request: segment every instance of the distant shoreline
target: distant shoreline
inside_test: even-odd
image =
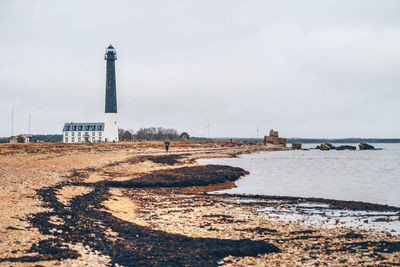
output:
[[[353,138],[333,139],[317,139],[297,138],[289,138],[287,139],[288,143],[326,143],[324,142],[333,143],[358,143],[362,142],[371,143],[400,143],[400,139],[391,138],[386,139],[372,138]]]
[[[292,138],[287,138],[287,143],[349,143],[358,143],[362,142],[371,143],[400,143],[400,138],[304,138],[300,137],[296,138],[290,137]],[[202,141],[240,141],[255,142],[262,143],[264,138],[249,138],[227,137],[217,137],[213,138],[199,137],[192,137],[188,140],[193,142]],[[48,135],[32,135],[31,140],[35,141],[53,142],[60,143],[62,140],[62,135],[52,134]],[[0,137],[0,143],[9,143],[9,137]]]
[[[362,142],[371,143],[400,143],[400,138],[287,138],[287,143],[327,143],[325,142],[332,143],[358,143]],[[210,138],[196,137],[192,137],[190,141],[215,141],[230,140],[234,141],[263,142],[263,138],[236,138],[224,137]]]

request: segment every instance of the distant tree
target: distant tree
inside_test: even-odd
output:
[[[48,142],[62,142],[62,135],[52,134],[54,135],[33,135],[30,139],[31,142],[41,142],[39,141]]]
[[[186,132],[182,132],[179,137],[179,139],[188,140],[190,139],[190,135]]]
[[[152,128],[141,128],[135,133],[136,139],[143,140],[153,140],[153,135],[155,134],[156,128],[154,127],[150,127]]]
[[[25,141],[25,137],[22,135],[18,135],[17,138],[17,143],[24,143]]]
[[[179,138],[178,130],[170,128],[171,129],[169,129],[161,127],[150,127],[148,128],[141,128],[136,132],[135,137],[136,139],[141,140],[164,140],[166,139],[175,140]]]
[[[0,143],[9,143],[9,138],[3,137],[4,138],[0,138]]]

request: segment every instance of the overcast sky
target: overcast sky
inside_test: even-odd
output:
[[[31,134],[61,133],[64,122],[102,122],[104,116],[105,70],[104,51],[111,42],[116,47],[118,58],[116,65],[119,126],[126,129],[154,126],[172,127],[195,136],[208,136],[206,125],[210,124],[210,137],[254,137],[258,126],[261,135],[273,127],[286,137],[326,137],[330,138],[351,137],[400,137],[400,1],[375,0],[291,1],[236,1],[232,0],[170,1],[33,1],[12,1],[0,0],[0,136],[9,136],[11,132],[11,110],[14,109],[14,134],[27,133],[29,112],[31,116]]]

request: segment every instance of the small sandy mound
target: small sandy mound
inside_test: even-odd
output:
[[[105,200],[102,204],[108,209],[104,211],[110,212],[114,216],[120,219],[130,222],[134,223],[141,226],[147,226],[147,223],[139,218],[136,212],[138,208],[137,204],[132,200],[127,197],[123,197],[122,193],[120,189],[111,189],[110,192],[112,195],[109,200]]]
[[[73,198],[77,196],[90,193],[92,190],[93,189],[88,187],[82,186],[66,186],[59,190],[59,194],[57,194],[57,199],[65,205],[68,205],[68,202]]]

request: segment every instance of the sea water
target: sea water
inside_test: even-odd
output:
[[[400,144],[372,144],[377,148],[382,148],[382,150],[361,150],[351,151],[347,150],[341,151],[332,150],[328,151],[322,151],[313,149],[307,150],[264,152],[253,154],[242,155],[236,158],[203,159],[198,162],[204,164],[219,164],[240,167],[251,173],[235,182],[238,187],[218,192],[227,193],[252,194],[303,197],[312,197],[341,200],[363,201],[400,207]],[[305,148],[315,147],[317,144],[307,144]]]

